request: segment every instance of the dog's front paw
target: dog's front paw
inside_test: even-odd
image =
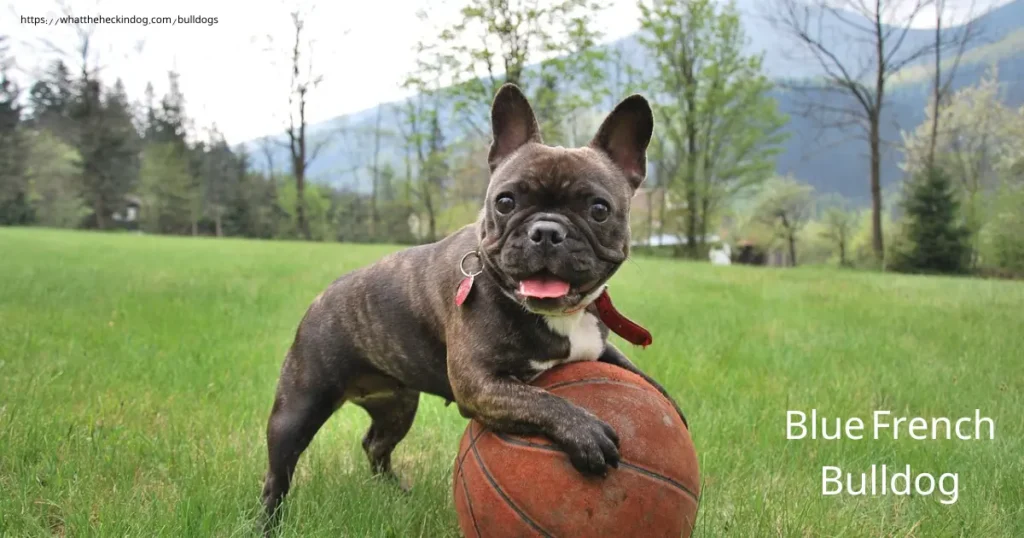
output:
[[[553,439],[569,457],[574,467],[583,474],[606,475],[608,466],[617,468],[620,458],[618,447],[619,439],[613,428],[589,412],[581,409],[573,416],[566,417]]]

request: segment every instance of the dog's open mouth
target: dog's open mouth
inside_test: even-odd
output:
[[[523,296],[528,298],[543,299],[552,299],[565,297],[569,292],[571,287],[569,283],[556,277],[543,275],[539,275],[519,282],[519,293]]]

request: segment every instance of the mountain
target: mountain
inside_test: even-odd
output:
[[[867,148],[862,130],[855,126],[825,131],[799,113],[806,97],[778,87],[772,92],[782,111],[791,117],[786,129],[791,134],[777,163],[778,174],[789,174],[812,185],[821,193],[837,193],[865,206],[869,201]],[[991,66],[997,67],[1007,102],[1015,107],[1024,104],[1024,0],[1015,0],[985,14],[974,21],[982,33],[966,52],[952,84],[955,89],[975,84]],[[818,65],[799,56],[800,48],[779,45],[788,41],[764,18],[764,0],[739,0],[737,5],[748,39],[746,53],[763,54],[766,73],[775,80],[805,79],[821,74]],[[930,57],[905,68],[891,83],[883,112],[882,139],[900,141],[900,131],[911,131],[924,120],[924,109],[930,97]],[[309,169],[311,180],[364,192],[369,188],[366,174],[351,173],[369,159],[349,146],[337,143],[329,145]],[[382,128],[397,131],[397,119],[390,106],[401,103],[383,103],[378,106],[310,126],[310,135],[313,140],[326,136],[343,125],[348,129],[374,129],[379,108],[383,107]],[[828,46],[847,63],[852,59],[872,57],[870,43],[836,37]],[[616,49],[635,65],[645,65],[646,52],[635,34],[604,45],[609,49]],[[882,190],[901,180],[900,151],[890,148],[882,155]],[[912,50],[934,39],[934,29],[912,29],[907,32],[902,51]],[[382,144],[381,159],[402,169],[403,149],[394,142]],[[818,19],[825,30],[842,24],[832,13],[822,13]],[[259,141],[245,142],[258,166],[264,166]],[[281,166],[288,161],[283,149],[278,149],[274,162]],[[453,125],[450,109],[441,118],[444,124]],[[614,70],[611,64],[602,67],[610,79]],[[600,112],[605,113],[614,103],[608,101]],[[944,32],[960,32],[960,28],[947,28]],[[859,17],[847,13],[844,18]]]

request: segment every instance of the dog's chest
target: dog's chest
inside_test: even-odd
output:
[[[567,339],[569,346],[569,352],[567,357],[547,360],[531,360],[529,365],[539,373],[564,363],[580,361],[588,361],[597,360],[604,351],[605,343],[600,330],[597,317],[586,311],[570,316],[544,316],[544,321],[553,332]]]

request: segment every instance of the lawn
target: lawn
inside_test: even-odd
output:
[[[634,259],[623,268],[610,287],[617,308],[653,331],[654,345],[645,350],[622,348],[676,396],[688,417],[701,464],[704,488],[696,536],[943,536],[1018,537],[1024,529],[1024,283],[896,276],[810,268],[787,270]],[[0,532],[3,536],[248,536],[254,532],[266,457],[263,433],[283,355],[309,302],[337,275],[377,259],[392,247],[159,237],[0,228]],[[466,421],[437,398],[424,396],[412,432],[395,453],[395,468],[415,485],[408,496],[372,480],[359,443],[369,419],[358,407],[344,406],[319,433],[300,463],[283,523],[285,536],[438,537],[458,535],[450,488],[452,462]],[[894,416],[973,417],[976,408],[995,421],[995,440],[786,440],[786,412],[790,409],[868,421],[875,410],[891,410]],[[957,503],[941,504],[939,496],[822,496],[822,467],[834,465],[859,474],[874,464],[935,474],[959,473]]]

